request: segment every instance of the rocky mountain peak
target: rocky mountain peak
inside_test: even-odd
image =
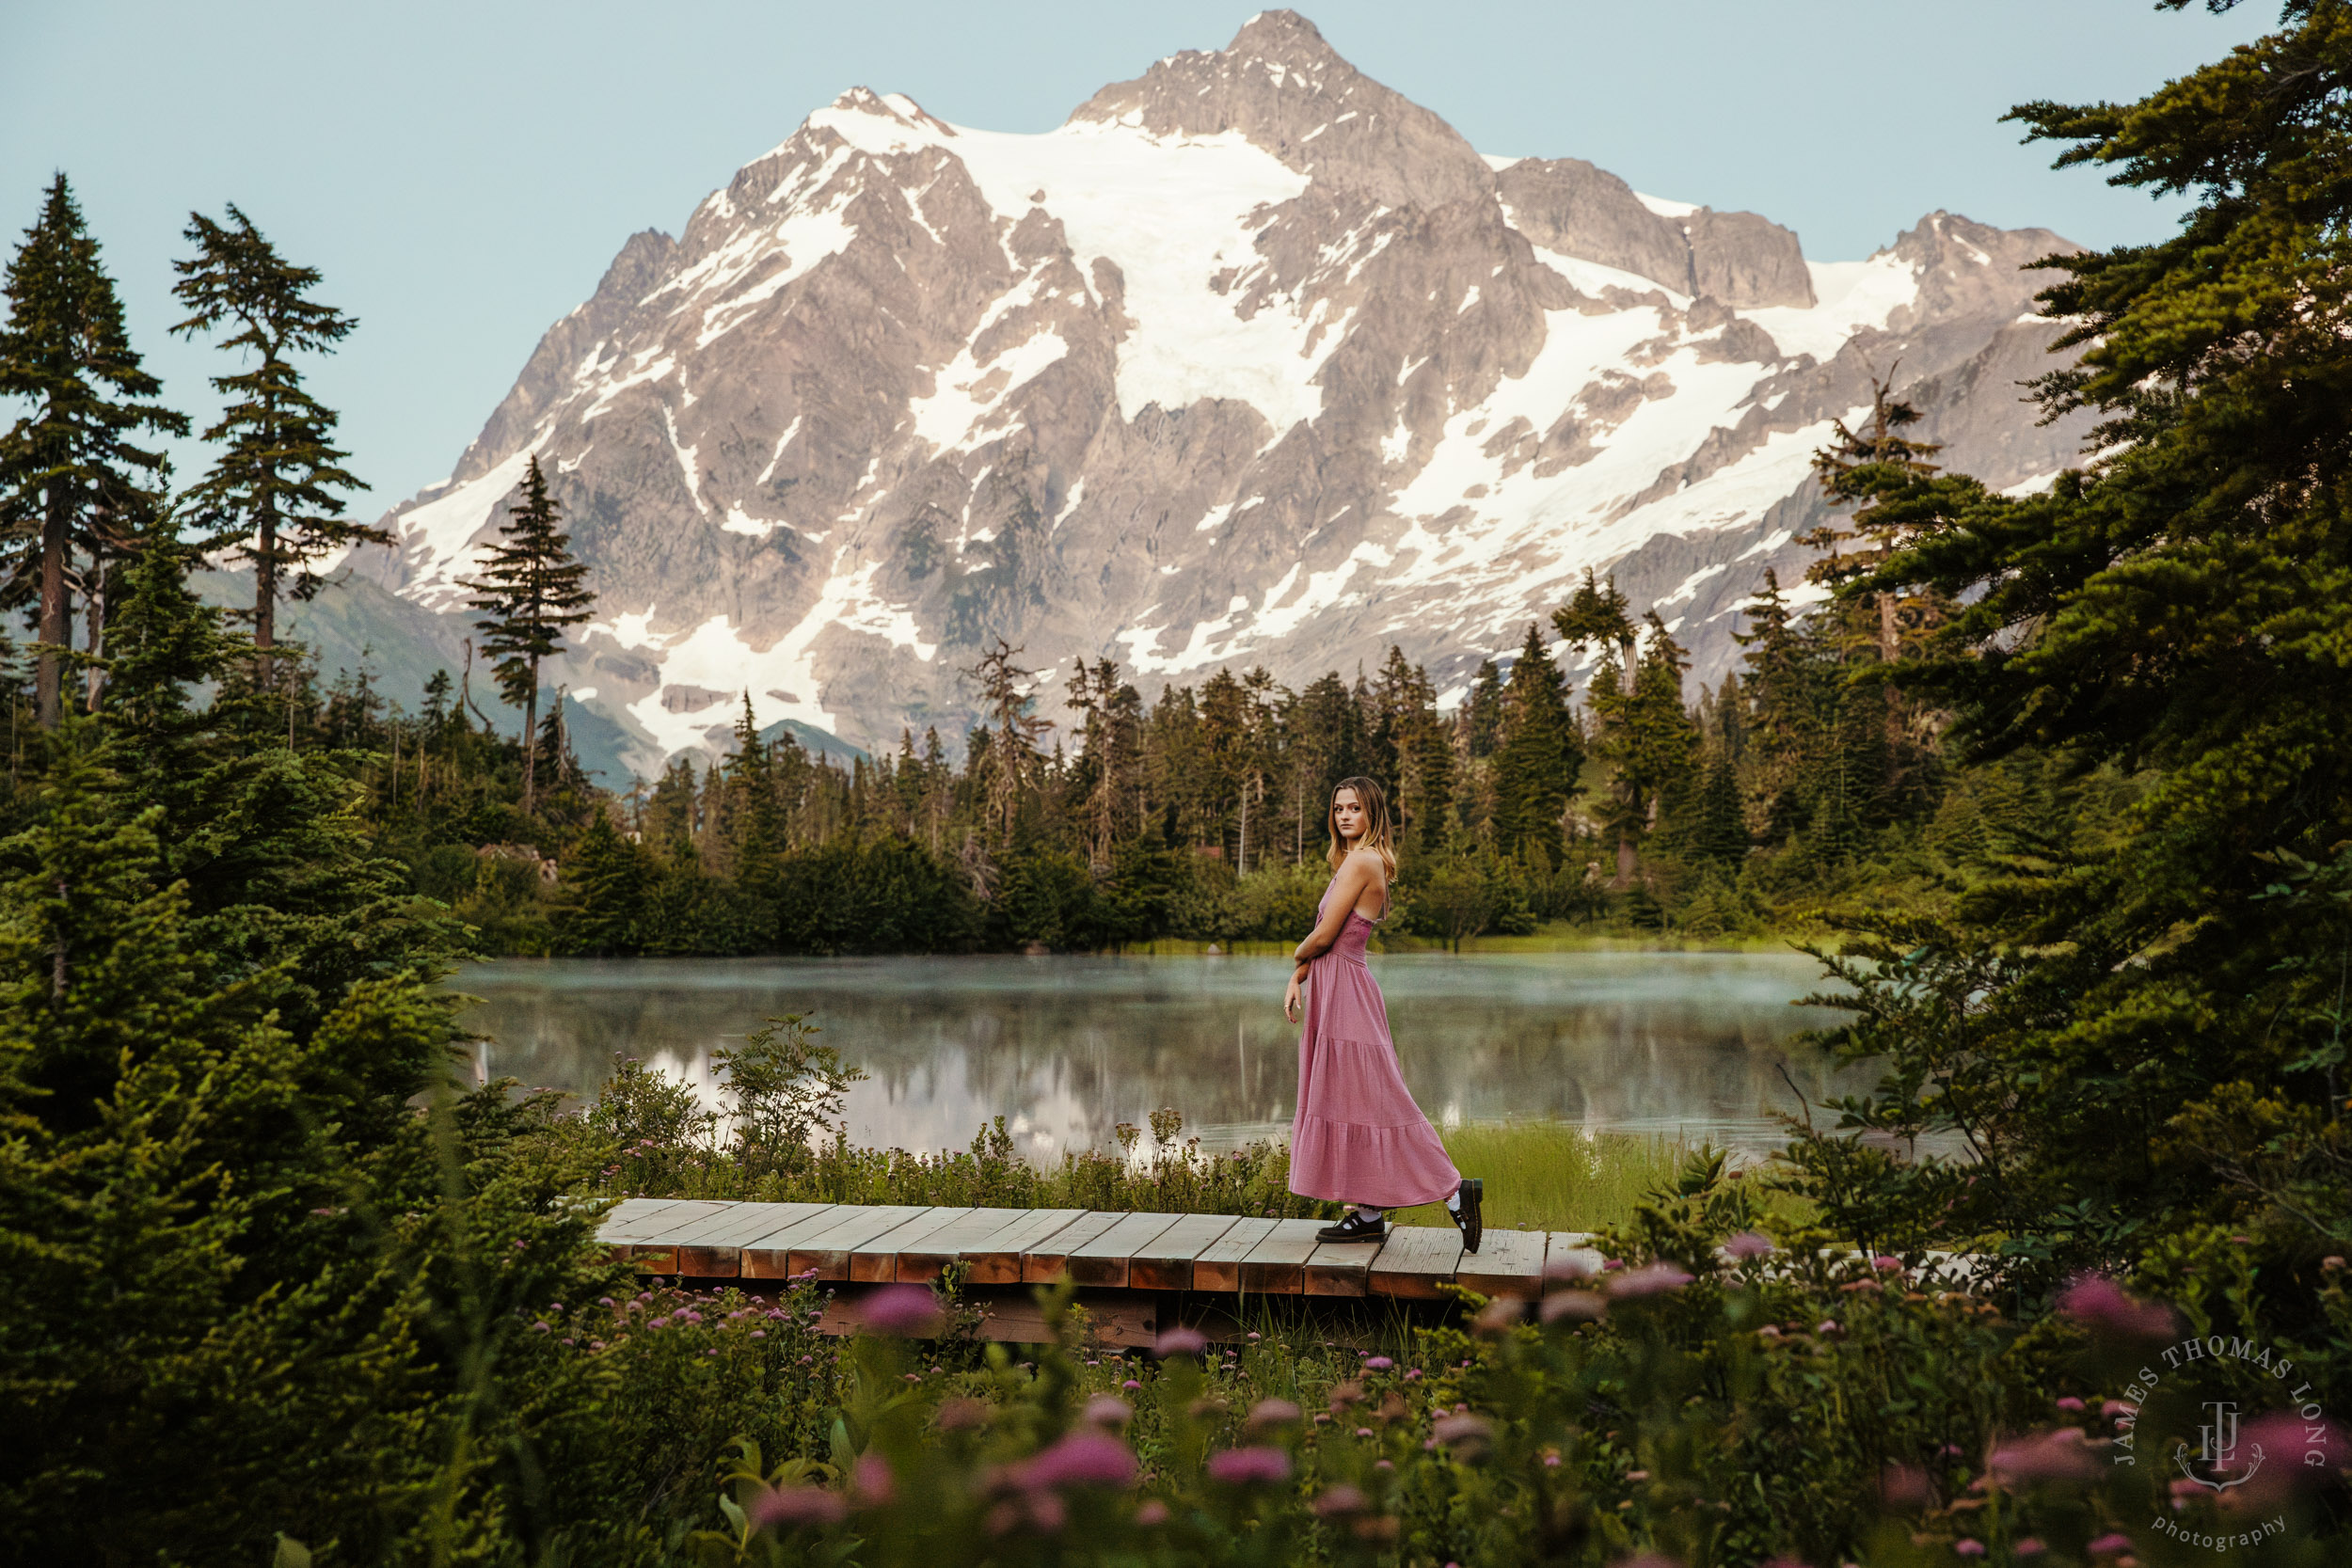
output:
[[[1952,464],[2000,486],[2039,481],[2072,459],[2080,421],[2041,426],[2017,397],[2057,329],[2026,314],[2042,277],[2021,267],[2064,244],[2044,230],[2000,231],[1940,211],[1867,261],[1818,263],[1770,218],[1649,197],[1581,159],[1485,159],[1438,117],[1356,71],[1295,12],[1255,17],[1223,51],[1182,53],[1093,96],[1056,132],[1025,136],[946,124],[905,96],[850,89],[698,205],[676,241],[649,229],[624,245],[593,296],[553,325],[451,477],[389,515],[398,546],[357,554],[350,566],[463,636],[463,587],[536,453],[595,576],[599,610],[551,674],[609,728],[608,772],[652,774],[678,750],[718,751],[745,693],[759,718],[872,748],[934,722],[952,742],[972,714],[964,670],[1001,636],[1043,673],[1048,710],[1069,660],[1113,658],[1144,691],[1259,664],[1293,686],[1405,649],[1453,703],[1485,657],[1507,659],[1588,567],[1612,571],[1638,610],[1655,609],[1709,682],[1737,659],[1740,609],[1768,567],[1801,584],[1804,534],[1822,515],[1810,455],[1867,402],[1870,373],[1894,364]]]
[[[1330,48],[1311,22],[1295,12],[1276,9],[1251,18],[1220,53],[1188,51],[1156,62],[1141,78],[1105,87],[1073,113],[1071,121],[1126,124],[1161,135],[1203,137],[1236,133],[1331,191],[1363,195],[1385,206],[1433,208],[1462,201],[1490,202],[1494,184],[1489,169],[1470,144],[1442,119],[1363,74]]]

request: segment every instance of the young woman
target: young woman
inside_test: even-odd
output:
[[[1396,869],[1386,798],[1377,784],[1359,776],[1343,781],[1334,791],[1328,816],[1332,878],[1318,907],[1317,925],[1294,953],[1296,967],[1283,1000],[1286,1018],[1298,1022],[1303,1009],[1297,1107],[1292,1141],[1290,1188],[1296,1194],[1352,1204],[1346,1219],[1319,1232],[1324,1241],[1378,1241],[1386,1235],[1385,1211],[1444,1201],[1470,1253],[1478,1251],[1483,1232],[1483,1181],[1460,1177],[1400,1076],[1380,991],[1365,964],[1366,942],[1389,907],[1389,886]]]

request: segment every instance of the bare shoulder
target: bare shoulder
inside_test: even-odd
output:
[[[1366,847],[1350,850],[1345,859],[1343,874],[1353,873],[1363,884],[1377,888],[1385,887],[1387,879],[1386,868],[1377,850]]]

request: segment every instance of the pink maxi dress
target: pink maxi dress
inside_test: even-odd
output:
[[[1445,1201],[1455,1194],[1461,1180],[1434,1129],[1413,1100],[1399,1072],[1382,995],[1366,963],[1365,951],[1375,922],[1353,910],[1331,949],[1309,963],[1300,1049],[1297,1106],[1291,1146],[1290,1191],[1303,1196],[1381,1208],[1403,1208]]]

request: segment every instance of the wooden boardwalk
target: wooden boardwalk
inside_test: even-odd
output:
[[[1466,1254],[1454,1228],[1392,1228],[1384,1243],[1322,1243],[1314,1235],[1325,1222],[1224,1215],[977,1208],[628,1199],[608,1215],[599,1238],[642,1273],[706,1280],[784,1281],[806,1275],[844,1283],[930,1282],[959,1262],[968,1285],[1000,1287],[1070,1282],[1104,1291],[1352,1298],[1449,1299],[1441,1287],[1455,1283],[1487,1296],[1541,1294],[1547,1263],[1575,1259],[1596,1272],[1601,1261],[1583,1233],[1486,1230],[1478,1254]]]

